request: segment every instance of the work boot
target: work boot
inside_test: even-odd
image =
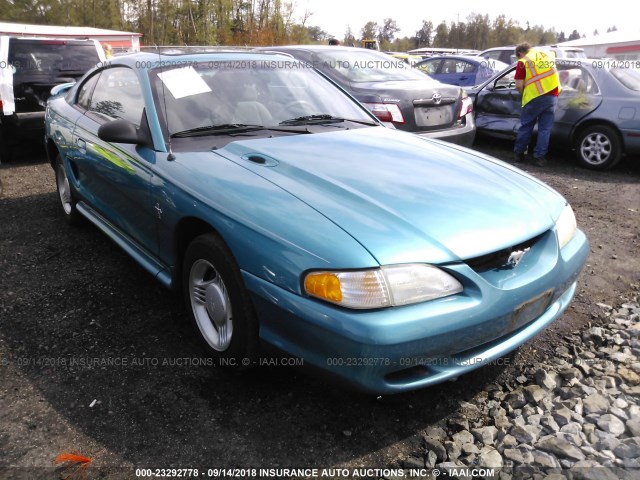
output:
[[[534,165],[539,167],[543,167],[547,166],[547,162],[548,163],[545,157],[534,157],[534,162],[533,160]]]
[[[526,156],[524,152],[514,152],[514,162],[517,163],[524,163],[526,160]]]

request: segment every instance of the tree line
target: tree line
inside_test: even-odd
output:
[[[279,0],[0,0],[0,18],[4,21],[26,23],[93,27],[138,32],[143,34],[143,44],[148,45],[271,45],[317,43],[326,43],[331,36],[319,26],[311,25],[312,12],[305,12],[301,18],[294,16],[294,2]],[[464,21],[435,23],[426,19],[415,35],[395,38],[400,29],[395,20],[386,17],[381,24],[373,21],[368,22],[355,34],[349,27],[341,40],[346,45],[359,45],[362,39],[378,39],[382,49],[403,51],[423,47],[443,47],[481,50],[489,47],[514,44],[526,41],[532,44],[547,44],[580,38],[580,34],[575,30],[569,35],[539,26],[521,25],[503,15],[491,20],[488,15],[473,13]]]
[[[467,17],[466,21],[448,22],[443,21],[436,25],[431,20],[423,20],[421,28],[414,35],[401,38],[394,37],[398,29],[395,21],[389,18],[385,19],[382,25],[369,21],[360,32],[362,37],[378,39],[383,49],[403,51],[425,47],[481,50],[497,46],[513,45],[523,42],[527,42],[533,45],[547,45],[582,38],[578,30],[573,30],[568,36],[563,32],[557,32],[553,29],[546,29],[542,26],[537,25],[531,26],[528,21],[523,27],[517,22],[502,15],[492,20],[487,14],[472,13]],[[345,41],[349,43],[353,42],[352,33],[348,30],[345,35]]]

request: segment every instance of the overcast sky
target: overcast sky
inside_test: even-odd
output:
[[[429,20],[436,26],[444,20],[448,24],[452,21],[466,21],[468,16],[473,13],[488,14],[491,22],[502,13],[525,27],[528,20],[531,25],[543,25],[546,29],[555,28],[557,33],[564,31],[567,37],[576,28],[581,35],[591,36],[596,28],[601,35],[614,25],[621,31],[639,32],[637,6],[633,7],[634,2],[618,0],[610,0],[587,3],[582,1],[562,0],[538,0],[534,2],[517,2],[506,0],[446,0],[437,2],[422,0],[293,0],[296,10],[297,21],[301,21],[306,10],[312,14],[307,21],[306,26],[318,26],[331,35],[341,39],[349,25],[357,38],[362,28],[369,20],[382,24],[385,18],[393,18],[401,30],[395,37],[414,36],[416,31],[421,28],[423,20]]]

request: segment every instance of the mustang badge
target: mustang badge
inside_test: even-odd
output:
[[[529,247],[523,250],[518,250],[511,252],[511,253],[508,258],[506,265],[512,268],[516,267],[520,262],[524,256],[530,249]]]

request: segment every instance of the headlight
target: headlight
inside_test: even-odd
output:
[[[574,213],[570,205],[567,204],[556,222],[556,227],[559,246],[561,250],[574,236],[577,230],[577,225]]]
[[[455,278],[438,268],[423,264],[409,264],[405,265],[385,266],[378,269],[358,271],[322,271],[309,273],[304,280],[304,288],[306,293],[312,296],[344,307],[356,309],[371,309],[384,307],[406,305],[421,302],[451,295],[462,291],[463,287]]]

